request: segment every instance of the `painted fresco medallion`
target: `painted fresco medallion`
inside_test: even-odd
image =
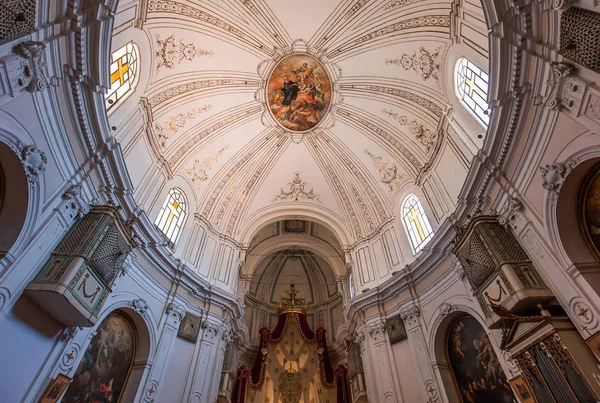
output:
[[[600,165],[596,165],[592,170],[586,179],[580,197],[580,226],[587,244],[594,255],[600,262]]]
[[[273,70],[267,84],[267,100],[268,106],[275,120],[286,129],[295,132],[305,132],[315,127],[325,116],[330,107],[331,99],[331,81],[325,69],[317,59],[309,55],[303,54],[294,54],[282,59]]]

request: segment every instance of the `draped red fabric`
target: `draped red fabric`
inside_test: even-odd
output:
[[[271,335],[270,341],[273,343],[278,343],[284,336],[290,321],[293,319],[295,319],[298,328],[301,333],[301,335],[306,342],[313,342],[315,339],[315,335],[309,325],[307,321],[306,315],[299,313],[295,313],[284,313],[279,315],[277,324]]]
[[[261,338],[260,339],[259,350],[258,350],[254,365],[251,371],[251,379],[250,386],[254,388],[260,388],[264,382],[264,378],[266,370],[266,364],[268,352],[268,347],[270,332],[268,328],[264,327],[260,329]]]
[[[303,336],[306,341],[312,341],[315,339],[315,335],[309,325],[307,321],[307,317],[305,315],[299,314],[298,315],[298,324],[299,328],[302,333]]]
[[[317,338],[318,347],[320,363],[321,381],[325,386],[330,388],[334,386],[335,379],[334,376],[334,371],[330,359],[328,352],[326,341],[326,331],[323,327],[319,327],[316,332]]]
[[[233,392],[232,399],[232,403],[245,403],[246,399],[248,380],[250,373],[247,368],[247,367],[242,365],[238,368],[237,373],[237,378]]]
[[[287,318],[289,314],[285,313],[287,314],[283,314],[279,315],[277,324],[275,328],[271,334],[271,339],[270,339],[272,343],[276,343],[279,342],[284,334],[284,330],[286,329],[287,322]]]
[[[334,371],[334,375],[336,380],[337,390],[336,397],[337,395],[336,402],[339,403],[350,403],[351,399],[347,377],[348,369],[344,365],[340,364]]]

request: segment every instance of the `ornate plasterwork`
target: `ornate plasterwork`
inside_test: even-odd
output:
[[[14,48],[14,53],[25,59],[22,65],[23,71],[22,75],[18,83],[30,92],[34,92],[39,91],[48,87],[48,82],[43,70],[46,66],[42,59],[45,47],[45,45],[41,42],[27,41],[19,44]]]
[[[384,10],[388,11],[400,8],[409,5],[421,2],[426,0],[392,0],[385,5]]]
[[[17,146],[19,150],[14,150],[18,153],[25,171],[28,181],[32,184],[38,182],[40,175],[45,172],[45,167],[47,163],[47,159],[46,154],[34,145],[24,145],[20,143]]]
[[[211,79],[199,80],[178,85],[178,86],[165,90],[153,96],[149,100],[149,104],[154,108],[163,103],[170,101],[175,97],[191,92],[196,91],[222,87],[226,88],[229,87],[254,87],[259,85],[257,80],[232,79],[228,79]]]
[[[197,185],[201,182],[208,180],[208,172],[214,164],[218,162],[218,158],[230,147],[227,145],[216,152],[202,159],[195,159],[193,165],[191,169],[186,170],[187,175],[190,177],[191,181]]]
[[[213,50],[197,49],[193,43],[184,44],[183,40],[179,40],[179,43],[176,43],[175,35],[168,36],[165,40],[161,40],[158,33],[156,36],[156,41],[157,49],[155,53],[157,59],[156,64],[156,73],[158,74],[161,68],[174,69],[176,60],[180,63],[184,60],[192,61],[196,57],[204,56],[211,57],[215,54]]]
[[[438,137],[437,133],[433,132],[415,120],[409,121],[407,117],[399,114],[390,110],[384,109],[383,113],[397,121],[400,125],[408,127],[410,132],[411,136],[415,137],[425,148],[428,153],[432,151],[435,147]]]
[[[137,312],[144,317],[145,313],[149,310],[149,307],[145,300],[141,298],[131,301],[128,305],[129,307]]]
[[[450,19],[448,15],[428,15],[430,16],[418,17],[409,19],[392,24],[362,36],[355,41],[354,44],[359,44],[379,37],[385,35],[408,29],[411,29],[427,27],[450,27]]]
[[[564,182],[569,174],[572,170],[576,164],[572,161],[568,163],[555,163],[550,165],[546,165],[539,168],[541,172],[542,178],[542,186],[547,190],[555,197],[557,197]]]
[[[284,191],[282,187],[280,190],[280,194],[275,196],[273,199],[273,202],[280,200],[289,200],[300,201],[300,199],[318,201],[320,204],[321,202],[319,195],[313,192],[315,191],[311,187],[307,192],[304,188],[308,188],[308,184],[300,178],[300,172],[295,172],[295,176],[293,180],[288,183],[289,191]]]
[[[381,156],[376,156],[372,153],[365,149],[364,148],[364,152],[372,159],[374,167],[379,171],[380,175],[381,182],[387,185],[390,191],[394,191],[400,186],[403,175],[400,174],[397,166],[394,162],[386,161]]]
[[[405,53],[402,56],[385,60],[385,65],[394,65],[401,66],[406,71],[411,70],[411,69],[418,73],[420,72],[422,79],[426,81],[431,78],[439,85],[440,67],[439,57],[440,51],[439,47],[432,52],[428,51],[424,47],[419,48],[420,55],[419,56],[415,50],[412,55]]]
[[[162,145],[165,146],[165,141],[175,135],[180,129],[184,127],[185,123],[189,120],[195,119],[199,115],[212,109],[212,104],[207,104],[201,107],[190,109],[186,114],[180,113],[172,117],[167,121],[162,124],[156,123],[155,126],[155,130],[158,137],[162,139]]]

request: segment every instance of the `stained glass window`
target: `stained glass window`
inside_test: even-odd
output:
[[[169,239],[173,245],[174,245],[180,233],[180,231],[185,221],[187,204],[185,197],[182,191],[177,188],[173,188],[168,193],[167,198],[156,219],[155,224]]]
[[[350,273],[349,276],[349,285],[350,297],[353,298],[354,298],[355,294],[353,278],[352,273]]]
[[[414,194],[410,194],[404,201],[402,209],[402,216],[404,225],[411,244],[414,255],[418,252],[432,239],[433,231],[419,198]]]
[[[457,96],[465,108],[487,129],[489,122],[489,106],[487,101],[488,95],[488,90],[489,76],[475,65],[465,58],[460,58],[457,63],[455,80]]]
[[[135,43],[131,41],[111,54],[110,76],[110,89],[106,97],[106,108],[109,113],[113,112],[119,104],[120,104],[134,92],[138,82],[139,74],[139,48]]]

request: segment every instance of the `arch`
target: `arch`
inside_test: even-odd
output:
[[[402,220],[404,227],[412,248],[413,254],[417,253],[433,238],[434,232],[420,200],[416,194],[411,193],[404,199],[401,210]]]
[[[187,199],[183,191],[178,186],[170,189],[163,205],[154,223],[163,234],[169,239],[170,243],[174,246],[176,243],[187,219],[188,211],[188,204]]]
[[[464,108],[466,108],[482,127],[488,128],[490,121],[488,98],[489,88],[489,76],[479,67],[465,57],[460,57],[456,63],[454,73],[454,86],[457,97]]]
[[[139,347],[138,328],[129,314],[125,310],[118,309],[109,312],[97,326],[96,331],[86,349],[73,376],[73,381],[69,386],[63,397],[62,402],[69,403],[79,401],[90,393],[93,401],[95,393],[98,397],[110,397],[116,402],[132,401],[128,397],[132,390],[134,396],[139,384],[139,378],[134,386],[129,383],[135,379],[134,368],[138,366],[137,360]],[[147,360],[147,351],[145,353]]]
[[[465,318],[471,318],[481,329],[483,334],[487,336],[491,347],[500,365],[504,378],[503,382],[506,382],[506,354],[499,355],[500,350],[497,345],[494,337],[490,337],[491,331],[485,326],[485,322],[478,312],[468,305],[473,302],[468,297],[461,297],[463,303],[453,305],[454,311],[444,316],[438,308],[437,316],[431,319],[432,327],[429,341],[437,369],[437,374],[440,379],[449,403],[461,403],[460,391],[457,386],[447,351],[448,347],[448,338],[452,329],[453,324]],[[472,342],[469,347],[474,347]]]
[[[139,47],[134,41],[130,41],[113,52],[110,59],[110,88],[105,97],[105,105],[109,116],[117,110],[119,106],[127,100],[135,91],[140,79],[140,52]]]
[[[245,245],[249,245],[253,237],[259,230],[265,226],[278,221],[289,219],[298,219],[311,221],[324,226],[330,230],[337,238],[340,245],[345,246],[351,244],[348,234],[351,234],[350,229],[338,218],[332,214],[326,214],[318,207],[306,205],[291,207],[283,205],[274,205],[257,211],[247,218],[239,231],[240,242]]]
[[[33,229],[36,216],[39,185],[41,181],[30,183],[20,157],[15,151],[24,147],[23,143],[10,134],[0,129],[0,177],[0,223],[0,262],[6,257],[12,260],[11,256],[16,256],[20,250],[24,248],[29,234]]]

